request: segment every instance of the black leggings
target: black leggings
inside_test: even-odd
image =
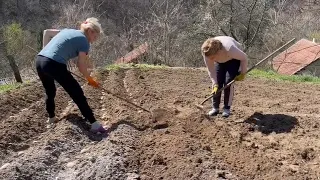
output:
[[[85,96],[83,91],[78,83],[67,69],[67,65],[59,63],[53,60],[46,57],[41,56],[37,56],[36,63],[36,67],[38,75],[45,89],[46,95],[46,109],[48,113],[50,118],[55,117],[55,104],[54,100],[56,93],[56,87],[54,81],[55,80],[61,85],[77,105],[80,110],[82,114],[90,123],[94,123],[96,120],[91,109],[88,104]]]
[[[233,59],[224,63],[215,63],[215,67],[217,75],[218,90],[219,89],[223,88],[222,87],[230,82],[239,74],[240,60]],[[234,93],[234,86],[232,83],[232,85],[225,89],[224,92],[224,107],[225,109],[229,109],[232,104]],[[215,108],[219,108],[219,106],[221,98],[221,93],[220,93],[214,98],[213,99],[213,107]]]

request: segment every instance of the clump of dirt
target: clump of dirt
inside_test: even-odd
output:
[[[141,69],[137,68],[131,68],[112,71],[102,70],[96,75],[104,88],[152,112],[151,114],[141,110],[102,90],[92,88],[83,83],[84,93],[98,120],[108,128],[107,134],[93,134],[89,132],[90,125],[81,115],[77,107],[63,90],[59,89],[56,97],[57,113],[62,119],[52,129],[45,128],[46,115],[42,88],[37,84],[1,96],[0,102],[9,102],[1,107],[0,142],[0,177],[7,179],[139,179],[143,180],[160,179],[298,179],[317,179],[320,172],[319,161],[320,146],[319,141],[319,113],[320,87],[316,85],[277,82],[266,80],[249,78],[242,82],[235,82],[235,97],[232,108],[232,115],[228,118],[223,118],[220,113],[217,117],[208,117],[194,105],[202,101],[210,92],[210,80],[205,70],[192,68]],[[205,110],[210,110],[211,104],[209,100],[204,106]]]
[[[310,161],[314,159],[316,155],[313,148],[305,148],[307,149],[303,149],[301,152],[297,153],[301,156],[302,159],[306,161]]]

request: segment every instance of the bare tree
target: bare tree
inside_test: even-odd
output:
[[[143,41],[147,41],[149,44],[149,62],[154,63],[161,63],[169,65],[176,65],[177,59],[182,55],[181,50],[178,50],[182,47],[178,44],[177,45],[178,40],[186,29],[190,24],[189,18],[191,15],[191,11],[186,7],[190,4],[181,0],[173,2],[168,0],[156,0],[149,4],[147,16],[150,17],[146,20],[142,20],[133,27],[133,32],[139,36]]]
[[[5,40],[3,44],[4,44],[5,48],[4,49],[4,53],[8,61],[13,73],[15,78],[17,82],[22,83],[22,80],[18,66],[15,59],[18,56],[15,56],[23,46],[23,40],[24,36],[23,35],[23,31],[20,24],[14,23],[10,25],[9,25],[4,28],[2,38],[3,36]]]
[[[320,6],[317,1],[302,1],[284,0],[280,0],[275,2],[273,8],[269,9],[267,19],[270,23],[263,37],[265,43],[265,47],[268,51],[272,51],[274,47],[278,46],[286,41],[292,37],[301,38],[309,38],[307,39],[317,38],[319,33],[320,23],[319,17],[320,13],[317,9],[320,9]]]
[[[231,36],[241,43],[243,43],[245,51],[249,51],[252,46],[254,46],[257,41],[259,41],[258,37],[262,34],[264,30],[267,25],[267,21],[266,19],[268,10],[271,6],[270,1],[264,0],[223,0],[215,1],[211,0],[207,5],[207,14],[208,18],[205,20],[209,23],[218,27],[221,32],[220,34]]]
[[[89,17],[97,17],[101,21],[104,32],[99,41],[93,44],[90,55],[96,65],[101,66],[111,63],[145,42],[149,44],[148,55],[144,62],[166,64],[172,66],[203,66],[200,50],[201,44],[206,38],[221,35],[231,36],[243,44],[243,48],[250,57],[250,62],[253,63],[292,38],[306,38],[310,39],[319,37],[320,20],[319,1],[309,0],[298,1],[294,0],[181,0],[174,1],[164,0],[120,0],[75,0],[55,1],[43,0],[19,1],[9,0],[0,2],[0,13],[6,23],[14,20],[21,21],[22,26],[30,31],[27,45],[39,51],[39,43],[31,39],[39,39],[43,30],[49,28],[79,28],[80,22]],[[22,57],[15,59],[18,67],[26,66],[22,62],[30,62],[26,60],[22,61],[23,57],[32,58],[35,54],[22,47],[16,56]],[[24,7],[28,11],[21,11]],[[16,14],[16,16],[10,16],[10,14]],[[1,21],[0,26],[5,22]],[[17,18],[8,20],[12,17]]]

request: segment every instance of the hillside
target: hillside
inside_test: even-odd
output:
[[[315,1],[308,1],[288,0],[284,1],[264,0],[257,0],[235,1],[235,3],[227,3],[222,1],[192,0],[179,1],[161,0],[150,1],[146,0],[107,0],[66,0],[62,1],[36,0],[6,0],[0,2],[0,43],[7,41],[0,46],[0,78],[12,78],[12,69],[9,65],[7,56],[4,52],[9,52],[10,43],[15,44],[16,49],[10,54],[14,59],[20,71],[29,71],[35,67],[32,63],[37,52],[41,50],[42,44],[42,33],[45,28],[79,28],[79,23],[90,17],[98,17],[102,25],[104,32],[99,41],[93,44],[90,50],[90,56],[96,66],[105,66],[122,57],[135,48],[146,42],[149,44],[147,56],[142,63],[155,64],[164,64],[169,66],[198,67],[204,66],[199,50],[203,42],[210,37],[222,35],[232,36],[242,44],[243,50],[247,53],[252,65],[294,37],[298,40],[302,38],[320,41],[319,28],[319,3]],[[3,31],[14,23],[18,23],[23,36],[12,38],[2,36]]]
[[[232,116],[227,119],[220,117],[208,118],[194,105],[202,101],[209,91],[210,83],[206,70],[193,68],[124,68],[100,71],[97,77],[106,89],[152,111],[154,116],[133,107],[110,95],[83,84],[86,96],[96,115],[109,129],[108,136],[94,135],[88,132],[89,126],[82,119],[78,110],[62,89],[58,90],[56,99],[57,111],[62,120],[52,129],[45,129],[45,114],[43,89],[38,82],[12,92],[0,95],[0,136],[0,177],[7,179],[140,179],[144,180],[159,179],[277,179],[317,179],[320,174],[319,155],[320,151],[319,136],[320,118],[319,114],[320,86],[316,85],[280,82],[249,77],[244,82],[237,82]],[[210,107],[210,101],[205,104],[206,112]]]

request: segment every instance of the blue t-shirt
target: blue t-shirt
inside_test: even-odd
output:
[[[41,55],[51,59],[60,63],[67,64],[67,61],[78,56],[80,52],[84,52],[88,53],[89,51],[90,45],[86,37],[80,30],[70,29],[63,29],[49,41],[49,43],[40,51],[38,55]]]

